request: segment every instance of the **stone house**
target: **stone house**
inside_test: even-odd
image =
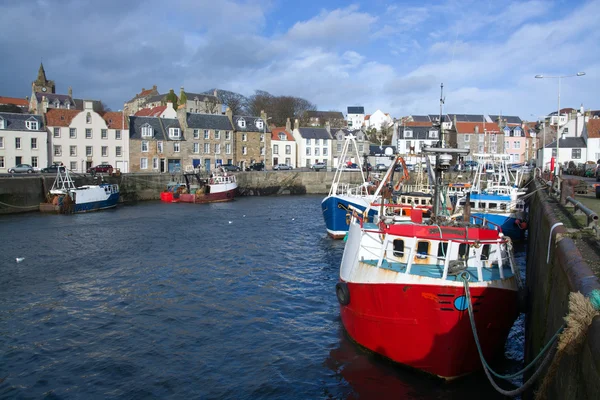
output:
[[[278,164],[286,164],[296,168],[298,167],[297,162],[297,146],[292,133],[290,119],[288,118],[285,127],[273,127],[271,130],[271,151],[272,157],[271,164],[274,166]]]
[[[174,108],[172,102],[167,102],[166,105],[162,105],[151,108],[143,108],[137,111],[133,116],[145,116],[165,118],[177,118],[177,112]]]
[[[340,163],[344,163],[349,161],[354,163],[358,163],[357,156],[360,160],[360,164],[364,163],[365,156],[369,157],[369,146],[370,144],[367,136],[365,132],[359,129],[360,130],[351,131],[347,129],[335,129],[331,128],[330,131],[332,138],[332,164],[333,168],[337,168]],[[354,134],[357,147],[357,150],[352,147],[348,149],[348,154],[349,158],[343,161],[341,157],[346,137],[351,134]],[[358,149],[358,155],[356,153]]]
[[[399,127],[392,140],[392,144],[394,144],[398,150],[398,154],[404,155],[406,156],[420,154],[425,146],[430,146],[435,144],[439,141],[440,137],[439,129],[430,124],[424,126],[419,122],[408,122]]]
[[[466,149],[470,150],[469,154],[463,158],[464,161],[475,160],[475,154],[489,153],[504,154],[504,135],[500,128],[497,124],[489,122],[461,122],[455,121],[453,125],[452,129],[445,133],[447,142],[450,147]]]
[[[308,127],[299,127],[299,122],[297,118],[294,124],[293,137],[297,144],[298,155],[297,158],[298,167],[311,167],[311,165],[318,162],[322,162],[327,163],[328,167],[332,165],[332,154],[333,138],[331,135],[329,125],[324,128]]]
[[[186,112],[182,106],[178,111],[180,123],[184,130],[187,141],[187,153],[190,159],[186,161],[186,165],[208,171],[220,165],[237,163],[235,156],[235,137],[231,120],[225,115],[193,113]]]
[[[141,109],[145,105],[149,98],[160,95],[155,84],[151,89],[142,88],[141,92],[137,94],[130,100],[124,103],[124,111],[126,115],[133,115]]]
[[[223,114],[222,105],[217,95],[217,90],[214,90],[213,94],[206,94],[187,92],[181,87],[179,98],[179,106],[184,105],[186,112],[191,113],[214,114]]]
[[[227,108],[226,113],[233,126],[235,136],[234,141],[235,161],[238,166],[243,169],[255,162],[264,162],[266,170],[272,168],[272,159],[271,154],[267,154],[271,147],[271,132],[267,125],[267,116],[263,111],[261,117],[251,116],[232,115],[231,109]]]
[[[27,114],[0,112],[0,173],[5,173],[11,168],[18,164],[28,164],[35,168],[45,168],[48,164],[47,137],[48,135],[44,125],[44,121],[43,116]]]
[[[84,110],[60,109],[50,109],[45,113],[49,135],[49,162],[62,163],[72,171],[85,172],[90,168],[99,164],[109,164],[116,168],[120,168],[122,172],[128,172],[129,168],[128,140],[129,134],[126,121],[123,114],[118,112],[112,112],[102,115],[93,110],[93,102],[87,100],[84,104]]]
[[[129,116],[130,134],[129,155],[131,172],[166,172],[173,173],[182,171],[185,167],[184,163],[188,157],[185,137],[178,119],[168,118]]]

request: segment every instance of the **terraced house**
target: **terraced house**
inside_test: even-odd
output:
[[[232,123],[228,116],[224,115],[191,113],[187,113],[181,108],[178,112],[187,140],[187,146],[189,158],[186,162],[187,165],[207,171],[215,168],[219,165],[235,163],[234,142],[234,136]]]
[[[131,168],[131,172],[168,172],[172,173],[181,171],[184,167],[184,161],[189,158],[186,150],[184,134],[178,119],[168,118],[129,116],[130,134],[129,156]]]
[[[358,157],[360,160],[360,164],[364,163],[364,157],[369,155],[369,141],[365,132],[359,129],[359,130],[350,131],[349,129],[333,129],[329,129],[333,139],[333,149],[332,153],[333,161],[333,167],[336,168],[340,163],[344,163],[349,161],[355,163],[359,162]],[[350,158],[346,160],[341,160],[341,156],[346,138],[349,134],[354,134],[357,147],[358,155],[356,154],[356,150],[353,146],[348,148],[348,155]]]
[[[47,166],[48,162],[47,139],[47,133],[42,116],[26,114],[14,113],[0,112],[0,173],[5,173],[11,168],[19,164],[28,164],[35,168],[43,168]]]
[[[234,143],[235,141],[235,150],[234,161],[242,170],[251,164],[257,162],[264,162],[267,169],[272,168],[272,160],[267,151],[271,146],[271,132],[266,123],[268,117],[263,112],[261,117],[251,116],[232,115],[231,109],[227,109],[226,114],[232,123],[235,134]]]
[[[313,164],[319,162],[325,162],[329,168],[332,164],[332,142],[333,142],[329,127],[324,128],[306,127],[299,127],[299,122],[296,118],[294,126],[293,135],[297,144],[298,152],[298,167],[309,167]]]

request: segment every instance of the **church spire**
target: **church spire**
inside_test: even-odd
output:
[[[38,72],[37,81],[40,82],[46,82],[47,80],[44,68],[42,62],[40,62],[40,66]]]

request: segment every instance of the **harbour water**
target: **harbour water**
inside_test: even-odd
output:
[[[395,365],[360,348],[346,337],[341,323],[335,290],[344,243],[327,238],[319,204],[323,196],[244,197],[230,203],[196,205],[149,202],[102,212],[70,216],[31,214],[0,217],[0,398],[129,398],[326,399],[386,398],[411,399],[500,398],[481,373],[447,384]],[[499,371],[512,372],[521,367],[523,328],[522,316],[514,327],[506,347],[506,357],[496,365]],[[523,266],[526,255],[520,250],[516,260]]]

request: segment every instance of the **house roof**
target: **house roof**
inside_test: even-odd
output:
[[[275,141],[279,140],[279,134],[283,132],[286,136],[286,141],[294,141],[294,139],[291,133],[286,130],[286,127],[276,127],[271,130],[271,140]]]
[[[144,116],[159,117],[167,108],[167,106],[164,106],[160,105],[162,106],[158,106],[151,108],[143,108],[137,111],[134,115],[137,116]]]
[[[332,136],[326,128],[300,127],[298,130],[302,138],[307,139],[332,139]]]
[[[199,129],[206,129],[229,130],[233,130],[233,127],[228,117],[224,115],[211,114],[187,113],[186,119],[188,128]]]
[[[398,139],[415,140],[439,140],[439,129],[432,129],[431,123],[429,126],[407,126],[398,129]],[[438,131],[438,137],[430,137],[429,134],[430,131]],[[405,137],[405,131],[412,131],[412,137]]]
[[[130,116],[130,139],[144,140],[148,139],[161,140],[169,140],[168,135],[168,128],[181,128],[178,119],[164,118],[141,116]],[[141,135],[142,127],[147,125],[151,126],[153,130],[153,134],[152,138],[142,137]],[[184,140],[184,133],[181,131],[181,140]]]
[[[600,138],[600,119],[590,119],[587,124],[587,132],[588,138]]]
[[[453,122],[456,118],[456,122],[480,122],[485,120],[485,119],[484,115],[459,114],[448,114],[448,115]]]
[[[476,127],[478,127],[479,133],[483,134],[484,132],[493,133],[499,133],[501,128],[495,123],[490,123],[486,122],[485,124],[482,122],[457,122],[454,129],[455,129],[457,133],[466,134],[474,134],[476,131]]]
[[[157,91],[157,87],[156,85],[152,85],[154,86],[150,89],[148,89],[142,88],[141,92],[137,94],[130,100],[127,102],[131,102],[135,100],[136,99],[145,97],[149,96],[156,91]]]
[[[568,137],[559,139],[559,148],[586,148],[587,146],[585,140],[581,137]],[[556,148],[556,140],[546,145],[545,148]]]
[[[128,119],[124,118],[124,114],[121,112],[106,112],[102,117],[106,122],[109,129],[128,129]]]
[[[62,105],[70,104],[76,108],[78,107],[74,100],[68,95],[59,94],[51,93],[36,92],[35,95],[38,102],[42,102],[44,96],[48,100],[49,104],[51,104],[57,101]]]
[[[338,111],[306,111],[305,115],[309,118],[320,118],[339,119],[344,119],[344,117],[342,113]]]
[[[21,131],[33,131],[37,132],[45,130],[44,121],[43,117],[39,115],[16,113],[0,112],[0,116],[4,121],[4,130]],[[27,120],[36,120],[38,123],[38,129],[36,130],[27,129],[26,124]]]
[[[409,117],[411,117],[413,122],[427,122],[430,124],[431,124],[431,120],[429,116],[430,115],[412,115]]]
[[[367,114],[364,119],[365,121],[370,119],[371,115],[372,114]]]
[[[506,120],[507,125],[519,125],[523,122],[520,117],[516,116],[507,116],[501,115],[503,116],[497,115],[489,115],[491,121],[497,123],[498,123],[499,119],[502,118],[502,120]]]
[[[188,101],[192,101],[196,99],[196,98],[200,101],[205,101],[207,100],[219,102],[220,100],[215,96],[211,94],[201,93],[193,93],[185,91],[184,92]]]
[[[365,133],[362,129],[352,131],[348,129],[344,128],[330,128],[330,133],[333,139],[335,139],[338,133],[338,132],[342,132],[344,137],[345,137],[351,134],[355,136],[359,140],[359,135],[362,135],[363,139],[364,140],[368,140]]]
[[[439,120],[439,114],[437,115],[430,114],[429,117],[431,121],[435,121]],[[445,114],[443,115],[442,116],[442,122],[452,122],[449,117],[449,116]]]
[[[73,99],[75,103],[75,108],[79,110],[84,110],[84,102],[87,101],[91,101],[92,103],[92,109],[97,112],[100,112],[103,108],[101,101],[97,100],[74,99]]]
[[[347,113],[350,114],[364,114],[364,107],[360,106],[350,106],[348,107],[347,108]]]
[[[21,107],[27,107],[29,106],[29,102],[27,100],[19,98],[8,97],[0,96],[0,104],[12,104]]]
[[[430,121],[408,121],[404,123],[404,126],[413,127],[432,127],[432,122]]]
[[[81,111],[76,109],[48,109],[45,115],[46,117],[47,126],[52,127],[69,127],[72,121]]]
[[[232,119],[233,119],[233,129],[237,131],[244,132],[271,132],[265,121],[260,117],[248,116],[235,115]],[[240,127],[238,121],[242,120],[242,118],[245,122],[245,127]],[[262,127],[258,127],[257,124],[260,121],[262,121]]]

